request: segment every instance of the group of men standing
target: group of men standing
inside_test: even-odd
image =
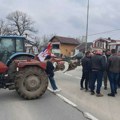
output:
[[[104,95],[101,92],[102,81],[104,80],[104,89],[107,89],[107,78],[109,79],[111,91],[108,95],[109,96],[116,97],[114,96],[118,93],[117,92],[118,83],[120,83],[120,55],[116,53],[116,51],[117,50],[113,49],[110,51],[111,50],[107,50],[103,52],[102,52],[99,50],[97,50],[93,52],[87,51],[81,61],[82,63],[82,68],[83,66],[82,73],[83,71],[82,77],[80,82],[81,90],[84,89],[84,88],[83,84],[85,80],[85,88],[86,91],[90,90],[92,96],[93,95],[95,94],[95,84],[97,80],[96,92],[96,96],[101,97]]]

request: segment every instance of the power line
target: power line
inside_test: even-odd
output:
[[[87,35],[89,36],[92,36],[100,34],[104,34],[112,32],[119,31],[120,29],[113,29],[115,30],[111,30],[102,32],[91,34]]]

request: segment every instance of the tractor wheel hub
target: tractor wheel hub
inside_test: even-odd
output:
[[[28,76],[26,80],[25,81],[25,86],[28,91],[33,91],[39,88],[40,86],[40,81],[38,77],[34,76]]]

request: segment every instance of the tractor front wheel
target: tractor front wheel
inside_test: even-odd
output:
[[[31,67],[28,67],[24,68],[20,71],[17,73],[15,81],[16,89],[16,90],[20,96],[26,99],[34,99],[38,98],[45,93],[46,90],[48,85],[48,78],[45,72],[45,71],[38,67],[34,67],[35,66]]]

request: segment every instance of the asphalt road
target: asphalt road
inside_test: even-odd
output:
[[[101,93],[105,96],[101,97],[96,97],[96,95],[90,95],[90,92],[85,92],[85,90],[80,90],[80,79],[82,75],[82,67],[78,66],[75,70],[69,71],[65,73],[59,72],[61,71],[56,72],[55,77],[57,84],[62,90],[59,94],[63,95],[64,96],[68,99],[70,100],[77,105],[78,108],[85,113],[89,113],[87,114],[94,120],[120,120],[120,89],[118,89],[116,97],[108,97],[108,95],[106,95],[110,92],[110,88],[109,81],[108,82],[108,89],[106,90],[104,90],[104,83],[101,88]]]
[[[56,95],[52,93],[48,90],[46,92],[42,97],[36,100],[25,100],[19,97],[16,91],[12,91],[1,89],[0,92],[0,120],[86,120],[83,116],[83,115],[80,111],[73,107],[69,104],[65,102],[59,97]]]

